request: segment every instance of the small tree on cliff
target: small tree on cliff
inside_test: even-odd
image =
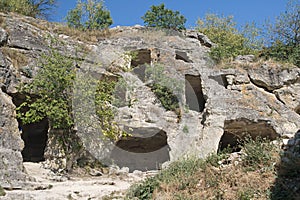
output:
[[[157,6],[151,6],[151,10],[147,11],[143,17],[141,18],[144,20],[144,24],[149,27],[156,27],[169,29],[180,30],[184,30],[185,28],[186,18],[177,11],[173,11],[169,9],[166,9],[164,4],[163,3]]]
[[[56,0],[1,0],[0,3],[0,11],[9,12],[14,12],[25,15],[33,17],[46,18],[49,16],[49,12],[55,5],[56,4]]]
[[[267,24],[268,30],[267,37],[269,40],[270,47],[261,52],[263,56],[275,58],[276,60],[287,61],[293,63],[298,66],[300,66],[300,5],[299,1],[295,0],[290,0],[287,4],[286,11],[276,18],[275,24]]]
[[[45,118],[48,118],[51,128],[58,129],[69,129],[73,126],[72,111],[72,97],[73,81],[75,77],[74,65],[74,61],[58,52],[57,50],[51,49],[49,54],[46,54],[42,56],[40,63],[41,68],[36,76],[31,83],[22,87],[21,92],[28,94],[24,103],[21,104],[18,108],[18,116],[24,124],[38,122]]]
[[[85,2],[78,1],[78,2],[75,8],[69,11],[66,18],[68,26],[71,27],[84,30],[101,30],[107,28],[113,23],[112,19],[110,15],[110,11],[106,10],[104,6],[102,1],[96,0],[88,0]]]

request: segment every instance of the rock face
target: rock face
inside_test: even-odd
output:
[[[239,57],[236,61],[237,67],[229,69],[221,69],[215,66],[207,54],[213,45],[205,35],[190,31],[184,33],[157,31],[138,26],[132,27],[117,27],[110,30],[110,37],[97,37],[90,41],[79,41],[67,33],[54,33],[60,26],[21,16],[9,16],[0,14],[5,24],[0,30],[0,85],[2,89],[0,100],[2,104],[1,110],[0,155],[12,157],[16,163],[7,165],[0,164],[0,170],[14,174],[23,180],[21,151],[23,147],[14,113],[15,107],[9,99],[8,95],[12,96],[14,104],[18,106],[24,99],[17,89],[18,83],[30,81],[38,71],[37,59],[42,53],[47,51],[49,42],[46,36],[50,34],[65,43],[64,47],[56,45],[56,48],[71,57],[79,57],[83,60],[78,67],[78,73],[87,74],[96,79],[103,77],[114,79],[122,78],[124,89],[119,94],[122,100],[118,105],[114,105],[117,110],[116,121],[120,127],[132,136],[126,138],[122,138],[116,143],[103,139],[100,130],[92,126],[94,110],[91,102],[79,102],[75,101],[74,114],[86,114],[91,120],[91,124],[79,126],[76,134],[80,138],[85,150],[95,158],[107,164],[116,164],[121,167],[128,167],[130,171],[159,169],[171,162],[188,155],[195,155],[199,157],[204,157],[229,145],[233,146],[237,145],[237,140],[248,134],[254,137],[260,136],[274,139],[280,136],[294,134],[300,129],[300,69],[294,66],[286,70],[280,65],[275,66],[269,63],[255,63],[252,56]],[[37,149],[40,160],[43,152],[41,147],[48,146],[48,152],[55,152],[47,158],[64,155],[58,151],[49,149],[54,142],[45,135],[48,125],[44,122],[27,127],[36,127],[44,133],[41,137],[36,130],[24,129],[26,136],[35,135],[40,138],[31,141],[46,141]],[[179,106],[174,110],[164,107],[159,95],[155,91],[155,85],[163,86],[165,93],[170,94]],[[1,179],[0,185],[6,184],[11,176]],[[87,111],[79,107],[85,104],[90,105]],[[29,158],[25,150],[22,157]],[[62,51],[66,47],[68,51]]]
[[[25,172],[23,172],[23,161],[22,157],[21,152],[24,146],[23,142],[21,139],[15,114],[15,107],[12,102],[10,97],[4,93],[0,89],[0,111],[1,115],[0,120],[0,185],[5,188],[9,188],[11,189],[18,188],[22,188],[27,178]]]

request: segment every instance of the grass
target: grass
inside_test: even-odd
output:
[[[149,178],[142,182],[132,186],[127,194],[127,199],[139,199],[143,200],[152,199],[162,199],[166,200],[171,199],[193,200],[204,199],[229,200],[236,199],[240,200],[261,199],[271,199],[274,186],[276,183],[276,176],[278,176],[278,169],[275,164],[279,162],[280,158],[279,147],[273,144],[268,140],[260,138],[253,140],[247,137],[242,144],[241,156],[237,159],[229,159],[230,155],[227,151],[211,155],[204,160],[193,158],[185,159],[171,164],[169,168],[160,172],[158,175]]]
[[[7,56],[11,59],[12,63],[15,67],[20,68],[20,67],[28,65],[29,63],[28,57],[23,53],[20,51],[7,47],[4,47],[1,49],[3,54]]]
[[[2,27],[5,21],[4,17],[0,16],[0,27]]]
[[[63,34],[69,36],[73,39],[78,40],[84,42],[89,42],[94,43],[98,42],[99,39],[103,38],[107,38],[111,36],[113,32],[108,29],[102,30],[96,30],[90,31],[88,30],[84,31],[66,26],[62,25],[57,25],[53,31],[58,34]]]

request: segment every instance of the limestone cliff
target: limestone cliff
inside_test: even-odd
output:
[[[212,43],[203,35],[194,31],[177,32],[153,30],[138,26],[132,27],[118,27],[111,29],[107,35],[100,35],[88,33],[75,34],[60,25],[13,14],[0,14],[0,100],[1,104],[0,131],[0,154],[3,159],[9,158],[15,162],[0,163],[1,174],[12,174],[1,178],[0,185],[4,185],[9,182],[11,187],[19,187],[12,179],[25,180],[22,170],[22,162],[21,151],[23,147],[18,125],[22,127],[22,137],[26,140],[22,157],[35,162],[44,157],[37,152],[43,153],[46,145],[55,152],[55,146],[48,136],[48,122],[32,125],[19,125],[15,117],[15,107],[24,101],[24,95],[19,92],[17,87],[21,82],[26,83],[34,77],[40,68],[36,63],[41,53],[48,51],[49,35],[65,42],[66,52],[59,46],[55,47],[64,54],[81,60],[78,73],[88,74],[97,79],[123,77],[129,85],[124,92],[124,104],[116,107],[118,111],[115,119],[123,129],[131,133],[131,137],[120,140],[116,143],[101,140],[99,130],[88,127],[78,127],[76,134],[81,140],[85,150],[95,158],[107,164],[114,163],[120,166],[126,166],[133,170],[148,170],[161,168],[161,166],[187,155],[202,157],[230,145],[237,145],[237,140],[246,135],[267,137],[274,139],[280,136],[291,137],[300,129],[300,68],[295,66],[285,68],[281,65],[268,62],[257,62],[241,57],[225,68],[215,66],[208,55]],[[178,81],[168,86],[179,102],[179,111],[166,110],[152,90],[153,80],[146,78],[146,67],[163,66],[165,75]],[[74,108],[76,112],[83,103],[77,102]],[[45,145],[36,146],[37,142]]]

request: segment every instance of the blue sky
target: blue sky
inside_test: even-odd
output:
[[[187,18],[186,28],[191,28],[195,27],[198,17],[203,18],[206,13],[212,13],[228,15],[233,15],[235,20],[240,26],[248,22],[255,21],[258,25],[263,24],[266,19],[274,20],[280,13],[284,11],[287,0],[188,0],[186,1],[172,0],[107,0],[105,2],[106,9],[110,10],[114,23],[112,27],[117,25],[124,26],[129,26],[138,24],[143,25],[143,21],[141,18],[150,7],[152,5],[158,5],[164,2],[167,9],[177,10]],[[53,13],[51,17],[53,21],[57,21],[61,22],[66,15],[69,9],[74,8],[76,4],[77,0],[58,0],[58,6]]]

